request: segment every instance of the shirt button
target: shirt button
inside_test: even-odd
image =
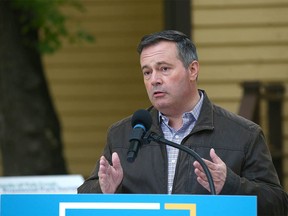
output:
[[[178,139],[179,137],[179,135],[176,135],[175,138]]]
[[[174,159],[173,158],[172,163],[175,163],[177,161]]]

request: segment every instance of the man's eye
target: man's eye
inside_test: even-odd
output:
[[[144,78],[147,79],[151,76],[151,72],[149,71],[144,71],[143,74]]]
[[[169,68],[167,67],[162,67],[161,70],[165,72],[166,70],[167,72]]]

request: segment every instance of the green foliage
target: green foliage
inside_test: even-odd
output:
[[[94,37],[90,34],[83,30],[77,30],[73,32],[69,31],[67,27],[66,22],[69,17],[63,13],[62,6],[71,6],[81,12],[85,12],[83,5],[77,0],[10,0],[14,8],[19,10],[23,12],[19,18],[23,26],[22,32],[24,35],[35,29],[39,31],[39,39],[37,44],[34,44],[39,50],[42,53],[53,53],[58,50],[61,46],[62,42],[62,38],[67,39],[71,42],[77,42],[81,41],[92,42],[94,41]]]

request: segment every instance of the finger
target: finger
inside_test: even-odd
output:
[[[104,156],[102,156],[100,160],[99,165],[100,165],[99,170],[103,170],[107,168],[108,167],[108,163]]]
[[[201,178],[202,177],[197,177],[197,179],[198,183],[202,185],[204,188],[210,192],[210,190],[209,183]]]
[[[100,162],[100,165],[107,166],[108,164],[108,162],[104,156],[101,156],[100,160],[99,164]]]
[[[221,160],[221,159],[216,153],[213,147],[210,151],[210,156],[213,162],[217,164],[220,164],[224,162]]]
[[[197,176],[201,178],[205,181],[208,181],[207,178],[206,174],[197,168],[194,170],[194,171]]]
[[[202,173],[204,173],[204,170],[200,163],[197,161],[196,160],[193,164],[194,168],[195,168],[194,171],[196,174],[201,172]],[[197,169],[197,173],[196,172]]]
[[[198,161],[194,161],[193,166],[195,167],[193,168],[197,168],[201,170],[202,170],[202,166],[201,165]]]
[[[214,163],[210,161],[203,158],[202,159],[203,161],[210,170],[215,170],[216,168]],[[203,173],[204,171],[204,170],[201,164],[197,161],[196,161],[193,163],[194,167],[200,169]]]
[[[101,175],[103,178],[103,175],[106,175],[107,171],[109,168],[109,163],[104,156],[101,156],[99,163],[99,169],[98,174],[99,178]]]

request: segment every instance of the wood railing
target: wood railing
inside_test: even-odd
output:
[[[283,151],[284,153],[283,141],[284,137],[283,132],[283,109],[285,89],[283,83],[263,83],[257,81],[245,82],[241,83],[243,90],[243,95],[240,106],[238,114],[258,124],[261,124],[260,117],[261,110],[260,102],[264,100],[266,104],[267,108],[267,114],[264,116],[267,116],[267,131],[266,138],[267,138],[273,161],[275,167],[277,171],[281,183],[283,183],[284,179],[283,163],[284,157]]]

